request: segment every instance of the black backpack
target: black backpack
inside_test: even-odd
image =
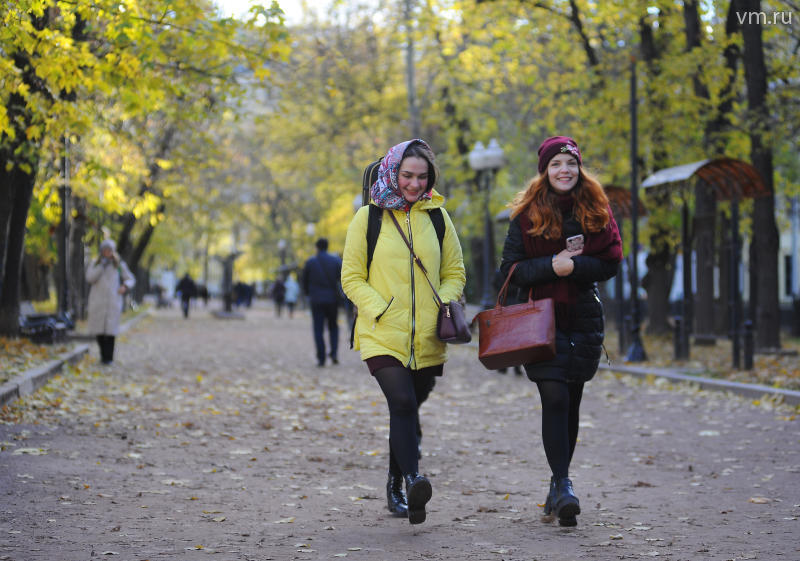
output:
[[[369,271],[373,257],[375,248],[382,224],[382,208],[370,204],[368,222],[366,233],[367,247],[367,276],[369,276]],[[370,191],[371,187],[377,179],[379,168],[383,158],[379,159],[371,163],[365,168],[362,179],[362,206],[369,205],[370,198]],[[435,208],[428,211],[431,220],[436,232],[441,253],[445,232],[445,222],[440,208]]]

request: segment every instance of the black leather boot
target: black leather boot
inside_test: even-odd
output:
[[[419,524],[425,521],[426,517],[425,506],[432,496],[432,488],[430,483],[427,478],[417,473],[405,475],[407,504],[408,510],[408,516],[410,524]]]
[[[559,520],[559,525],[564,526],[573,526],[577,525],[576,517],[580,512],[579,500],[574,493],[571,480],[568,478],[560,478],[556,483],[554,500],[552,502],[552,507]]]
[[[547,496],[543,511],[545,515],[552,515],[554,507],[553,505],[556,493],[556,482],[555,477],[551,476],[549,492]]]
[[[408,512],[407,503],[405,494],[403,490],[403,479],[402,475],[393,474],[389,471],[386,489],[387,489],[387,504],[389,512],[398,517],[408,517]]]

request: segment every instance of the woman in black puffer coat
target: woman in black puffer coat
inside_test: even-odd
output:
[[[512,202],[511,221],[504,245],[501,272],[507,276],[513,264],[518,263],[511,280],[525,299],[531,287],[536,299],[551,297],[555,300],[556,322],[556,356],[553,360],[525,365],[527,376],[538,385],[542,406],[542,439],[552,475],[550,489],[544,507],[545,514],[555,514],[563,526],[576,526],[580,507],[569,477],[569,467],[577,440],[580,405],[584,384],[594,376],[600,360],[604,335],[603,310],[596,283],[614,277],[622,257],[621,238],[602,186],[583,169],[580,151],[574,140],[568,137],[550,137],[539,148],[538,176]]]

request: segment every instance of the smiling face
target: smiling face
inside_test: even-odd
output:
[[[559,193],[566,193],[576,186],[579,176],[579,165],[577,159],[572,155],[568,153],[563,153],[553,157],[548,164],[547,169],[548,179],[550,184],[555,191]]]
[[[406,158],[402,161],[399,169],[397,178],[398,188],[401,194],[408,203],[415,203],[426,192],[427,188],[429,171],[428,162],[423,158],[412,156]]]

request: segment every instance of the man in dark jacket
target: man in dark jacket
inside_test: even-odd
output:
[[[324,337],[324,327],[327,322],[329,334],[330,350],[329,356],[334,364],[338,364],[337,352],[338,348],[338,308],[341,298],[341,286],[340,282],[342,262],[340,258],[328,253],[328,239],[322,237],[316,241],[317,255],[309,259],[304,266],[302,281],[303,290],[309,298],[313,321],[313,330],[317,356],[317,363],[319,367],[325,366],[326,352]]]
[[[176,293],[180,293],[181,303],[181,307],[183,312],[184,318],[188,318],[189,314],[190,302],[192,298],[196,297],[197,293],[197,288],[195,283],[187,272],[180,280],[175,289]]]

